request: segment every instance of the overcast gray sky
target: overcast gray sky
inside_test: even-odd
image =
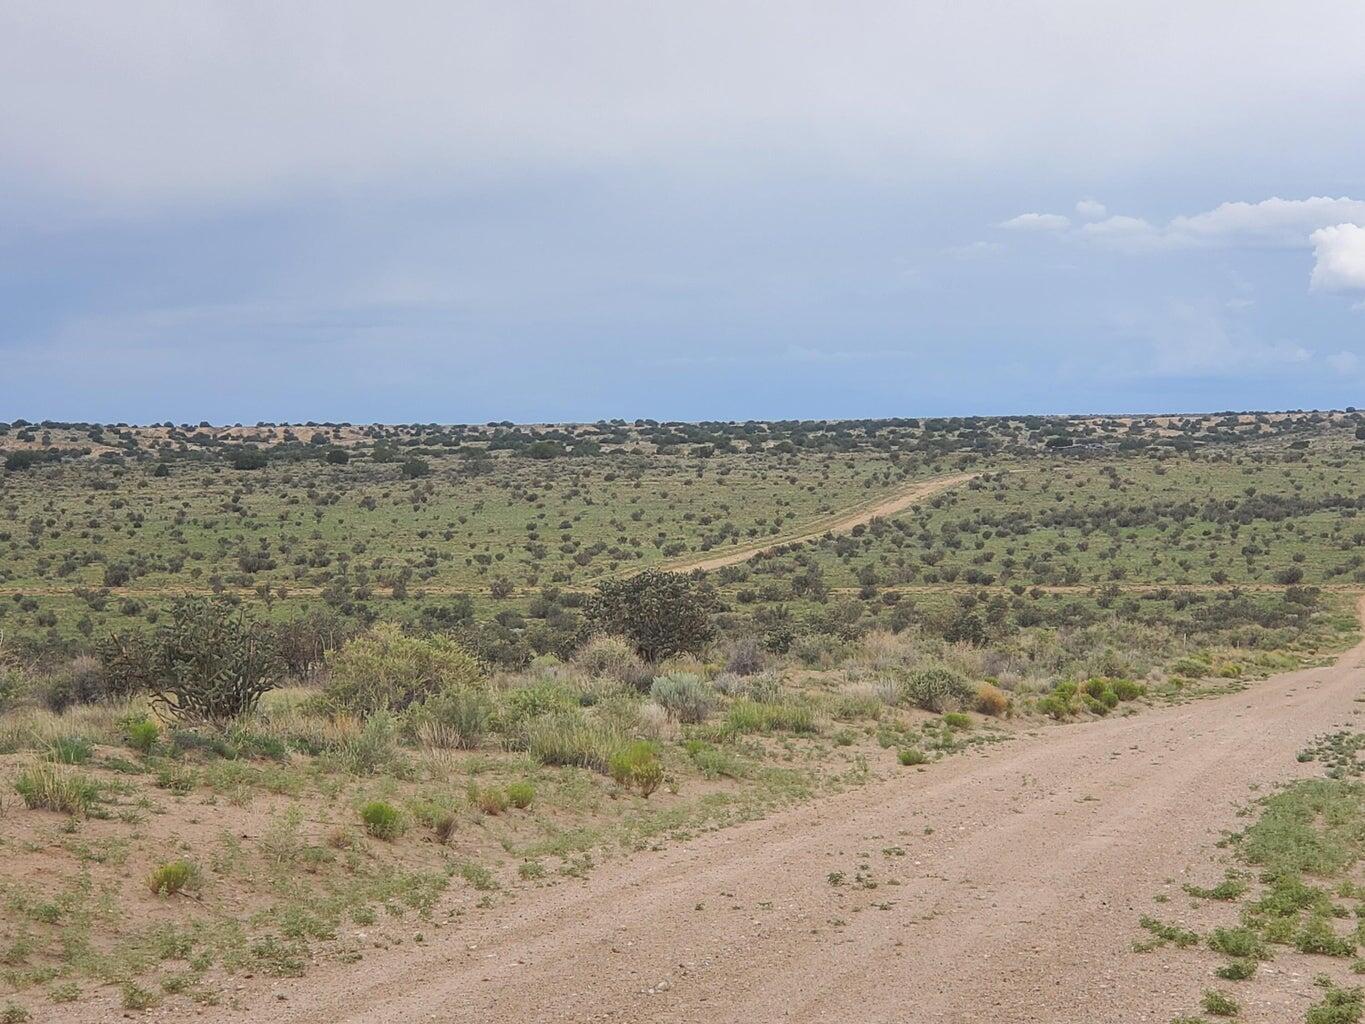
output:
[[[1365,5],[1340,2],[866,2],[480,3],[20,2],[0,3],[0,418],[416,421],[870,416],[989,412],[1365,406]]]

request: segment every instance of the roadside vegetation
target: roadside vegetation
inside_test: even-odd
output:
[[[1187,884],[1182,889],[1189,902],[1180,922],[1145,915],[1139,923],[1147,935],[1133,944],[1140,954],[1166,948],[1187,950],[1209,958],[1211,978],[1200,1007],[1208,1016],[1192,1015],[1176,1019],[1184,1024],[1212,1018],[1239,1018],[1240,1009],[1267,974],[1312,977],[1318,991],[1301,1019],[1307,1024],[1353,1024],[1365,1018],[1365,991],[1358,980],[1365,970],[1365,789],[1356,752],[1365,746],[1365,735],[1345,730],[1317,738],[1299,757],[1299,762],[1323,765],[1326,777],[1299,779],[1256,801],[1246,812],[1251,823],[1219,844],[1229,852],[1231,863],[1220,880],[1207,886]]]

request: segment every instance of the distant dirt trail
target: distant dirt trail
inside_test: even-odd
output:
[[[243,1009],[206,1011],[203,1020],[300,1024],[443,1022],[778,1022],[900,1024],[1156,1024],[1193,1009],[1210,980],[1208,952],[1142,956],[1130,951],[1140,914],[1153,912],[1152,896],[1173,881],[1215,882],[1212,846],[1221,830],[1240,827],[1235,808],[1251,796],[1248,786],[1312,772],[1293,757],[1313,735],[1347,722],[1365,680],[1363,643],[1333,666],[1284,674],[1224,697],[1074,726],[1045,728],[977,755],[966,755],[657,852],[642,852],[598,870],[588,880],[529,891],[428,937],[427,943],[369,953],[361,964],[320,968],[275,997],[258,981],[247,984]],[[1254,1024],[1300,1020],[1313,991],[1308,977],[1281,970],[1262,979],[1239,1019]],[[853,884],[862,864],[870,866],[876,889]],[[842,886],[826,881],[831,871],[845,874]]]
[[[847,533],[857,526],[869,524],[873,519],[888,517],[941,492],[971,480],[979,474],[956,474],[918,481],[893,495],[881,499],[872,505],[840,513],[798,535],[769,539],[753,544],[736,546],[723,554],[694,557],[664,562],[661,567],[676,572],[709,571],[746,561],[760,554],[785,545],[807,542],[823,536],[827,533]]]

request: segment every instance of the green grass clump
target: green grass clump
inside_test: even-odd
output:
[[[85,764],[92,758],[94,751],[89,741],[80,736],[73,735],[60,737],[53,741],[50,748],[50,755],[53,761],[60,764],[73,765]]]
[[[14,1003],[7,1003],[0,1011],[0,1024],[25,1024],[32,1019],[30,1013],[26,1008]]]
[[[377,800],[365,804],[359,812],[365,831],[372,836],[386,840],[392,840],[402,835],[405,830],[405,824],[401,811],[385,801]]]
[[[519,809],[525,809],[530,806],[535,797],[535,788],[530,782],[524,780],[509,784],[506,788],[507,799],[510,806]]]
[[[15,781],[15,788],[28,808],[50,810],[75,816],[83,816],[89,813],[98,800],[100,789],[96,780],[79,773],[65,771],[53,763],[36,762],[22,769]]]
[[[733,703],[726,714],[725,727],[728,731],[741,734],[783,731],[801,734],[816,733],[816,725],[813,711],[808,705],[767,702],[741,698]]]
[[[1209,989],[1204,992],[1201,999],[1201,1005],[1204,1010],[1216,1016],[1229,1017],[1236,1016],[1240,1011],[1240,1006],[1236,1001],[1227,995],[1217,990]]]
[[[183,860],[177,860],[162,864],[149,875],[148,886],[153,893],[159,895],[173,895],[197,886],[199,876],[198,869],[190,862]]]
[[[897,755],[898,762],[903,766],[916,766],[925,764],[929,762],[929,756],[922,750],[916,747],[909,747],[900,749]]]
[[[968,730],[972,728],[972,721],[969,715],[961,712],[948,712],[941,717],[944,725],[951,729],[958,730]]]

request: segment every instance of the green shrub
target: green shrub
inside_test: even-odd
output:
[[[364,804],[359,812],[365,831],[372,836],[386,840],[392,840],[402,835],[406,827],[401,811],[381,799]]]
[[[578,702],[574,694],[563,686],[542,682],[502,691],[495,716],[496,729],[510,736],[515,735],[530,721],[549,716],[560,716],[574,713],[578,707]]]
[[[150,754],[155,748],[160,736],[160,729],[158,724],[155,720],[145,717],[129,718],[123,722],[123,732],[125,741],[130,748],[142,754]]]
[[[1126,702],[1138,699],[1146,693],[1145,687],[1129,679],[1116,679],[1111,682],[1112,689],[1120,701]]]
[[[902,748],[898,753],[897,757],[900,764],[904,766],[913,766],[922,765],[928,763],[929,759],[928,755],[917,747]]]
[[[1304,1020],[1304,1024],[1357,1024],[1365,1014],[1365,995],[1360,988],[1342,989],[1331,985],[1320,1002],[1309,1008]]]
[[[705,721],[713,705],[713,695],[711,690],[696,674],[679,673],[657,677],[650,687],[650,697],[682,723],[695,724]]]
[[[716,634],[710,618],[716,607],[716,599],[708,584],[692,576],[650,568],[629,578],[603,581],[586,609],[589,622],[600,632],[623,636],[633,645],[637,654],[647,662],[655,663],[678,653],[699,652]]]
[[[45,809],[78,816],[87,814],[99,798],[99,786],[92,778],[78,773],[65,771],[53,763],[35,762],[22,769],[15,781],[15,788],[29,809]]]
[[[1212,950],[1233,958],[1266,959],[1265,945],[1253,930],[1244,927],[1224,928],[1213,929],[1209,936],[1208,944]]]
[[[177,860],[160,865],[148,877],[148,886],[153,893],[159,895],[173,895],[195,887],[200,879],[196,866],[186,860]]]
[[[1356,949],[1354,942],[1337,934],[1328,918],[1316,915],[1309,918],[1294,937],[1294,945],[1302,953],[1323,955],[1346,958],[1354,957]]]
[[[323,698],[332,709],[364,714],[380,710],[400,711],[441,691],[477,686],[485,675],[479,661],[454,639],[440,634],[425,638],[406,635],[396,623],[380,623],[325,656],[329,676]]]
[[[642,664],[632,645],[625,639],[618,636],[600,635],[592,638],[574,654],[573,661],[576,666],[595,677],[607,677],[626,682],[640,669]]]
[[[924,710],[941,713],[958,709],[973,702],[976,696],[976,689],[960,674],[945,667],[935,667],[915,671],[910,674],[903,687],[906,699],[913,705]]]
[[[530,806],[535,797],[535,788],[529,781],[519,781],[509,784],[506,788],[507,797],[510,805],[518,809],[524,809]]]
[[[945,726],[951,729],[958,730],[968,730],[972,728],[972,720],[967,714],[960,712],[949,712],[944,714],[942,719]]]
[[[638,789],[647,799],[663,781],[663,769],[659,758],[657,745],[648,741],[635,741],[618,748],[609,758],[609,774],[619,784]]]
[[[1253,959],[1232,959],[1215,970],[1215,975],[1224,980],[1245,980],[1251,978],[1257,971],[1257,962]]]

